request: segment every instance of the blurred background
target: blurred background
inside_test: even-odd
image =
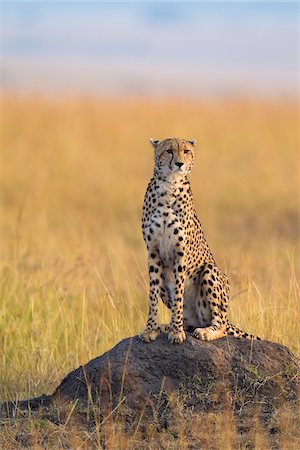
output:
[[[228,2],[169,3],[165,2],[29,2],[2,2],[2,25],[1,29],[2,55],[2,86],[5,91],[52,93],[83,93],[93,95],[183,95],[195,97],[212,96],[253,95],[282,97],[295,95],[297,91],[297,51],[299,19],[297,2]]]
[[[148,139],[175,136],[197,139],[197,154],[191,180],[196,207],[206,235],[220,267],[228,274],[233,288],[228,317],[237,325],[264,338],[284,343],[299,355],[300,332],[299,289],[299,128],[298,124],[299,8],[297,3],[224,2],[194,3],[1,2],[1,205],[0,344],[1,348],[0,397],[27,397],[50,391],[69,370],[112,346],[123,337],[136,334],[144,327],[147,313],[147,256],[141,233],[141,213],[145,189],[153,171],[153,154]],[[162,319],[167,320],[168,312],[161,306]]]

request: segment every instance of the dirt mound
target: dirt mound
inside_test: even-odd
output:
[[[181,393],[187,406],[199,409],[216,407],[225,403],[235,403],[238,408],[241,402],[257,401],[268,404],[286,400],[295,400],[297,393],[297,383],[296,378],[298,371],[297,363],[291,352],[284,346],[266,341],[251,341],[229,337],[209,342],[198,341],[190,335],[182,345],[171,345],[168,341],[166,335],[162,335],[154,342],[145,345],[138,337],[124,339],[108,352],[70,373],[57,388],[53,396],[67,401],[78,399],[84,403],[91,402],[100,404],[111,403],[112,409],[124,400],[128,406],[138,408],[145,403],[146,399],[167,396],[175,392]]]
[[[99,406],[103,412],[111,411],[123,404],[128,410],[137,411],[145,407],[146,403],[166,406],[173,394],[183,402],[185,408],[191,408],[195,411],[212,410],[228,407],[240,410],[246,405],[259,405],[267,413],[284,402],[293,402],[297,399],[299,367],[295,358],[287,347],[267,341],[251,341],[229,337],[209,342],[197,341],[190,334],[182,345],[171,345],[168,341],[166,335],[162,335],[154,342],[145,345],[138,337],[124,339],[103,355],[94,359],[67,375],[51,396],[44,396],[19,403],[18,409],[29,407],[34,410],[42,404],[46,406],[53,402],[57,403],[75,401],[84,406],[91,404]],[[11,409],[13,402],[5,408]]]

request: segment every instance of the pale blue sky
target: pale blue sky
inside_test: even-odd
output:
[[[172,95],[176,94],[197,96],[210,95],[255,94],[277,96],[296,94],[298,78],[299,7],[297,3],[169,3],[114,3],[2,2],[1,53],[2,87],[7,90],[67,93],[92,93],[113,95],[126,94]]]

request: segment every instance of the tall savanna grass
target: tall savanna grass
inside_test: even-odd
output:
[[[299,249],[299,178],[297,146],[297,108],[294,102],[249,100],[208,101],[129,99],[54,99],[4,97],[2,101],[1,128],[1,279],[0,342],[1,348],[0,399],[24,398],[51,392],[64,375],[79,365],[107,350],[121,339],[138,333],[145,325],[147,310],[147,256],[142,238],[140,222],[144,191],[153,171],[153,154],[148,139],[178,136],[197,139],[197,156],[191,179],[194,198],[202,226],[219,265],[230,277],[232,290],[229,312],[230,320],[247,331],[286,345],[296,354],[300,354],[300,314],[297,257]],[[162,317],[166,320],[169,313],[161,306]]]

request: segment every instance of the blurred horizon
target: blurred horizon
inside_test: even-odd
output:
[[[250,96],[284,98],[298,96],[299,5],[295,3],[127,3],[22,3],[1,3],[3,25],[0,32],[2,60],[1,90],[5,93],[78,94],[121,96],[158,96],[215,97]]]

